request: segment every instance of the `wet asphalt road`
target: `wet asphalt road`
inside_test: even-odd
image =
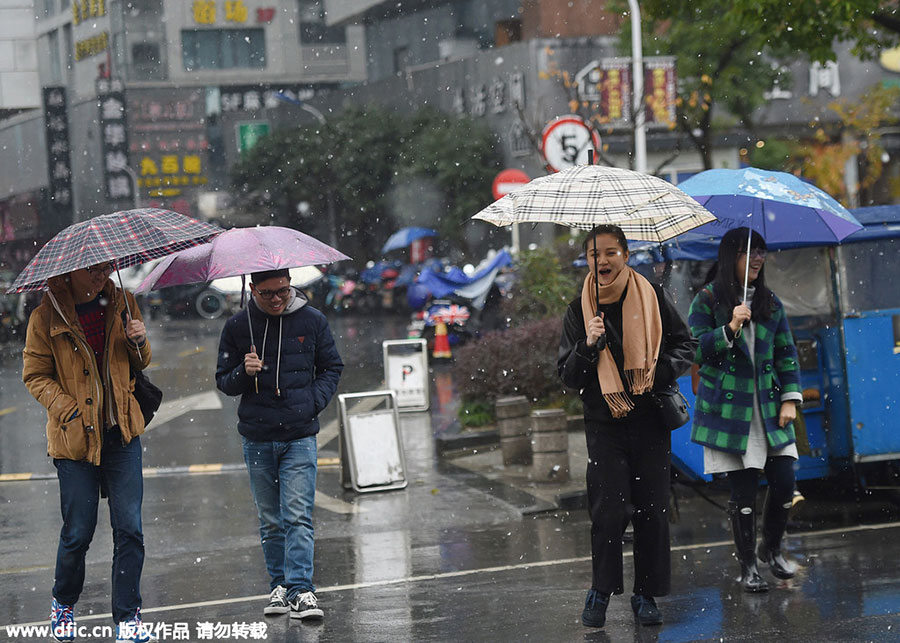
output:
[[[169,414],[143,437],[145,475],[144,527],[147,556],[142,587],[145,620],[189,627],[189,640],[212,640],[196,628],[204,622],[220,625],[218,640],[240,640],[235,623],[265,624],[268,641],[900,641],[900,582],[896,561],[900,552],[900,514],[891,503],[835,498],[835,490],[824,486],[802,506],[787,550],[804,565],[800,576],[756,597],[738,592],[732,576],[737,572],[724,514],[690,490],[678,487],[680,516],[673,528],[673,594],[659,601],[666,621],[662,627],[642,628],[633,621],[627,595],[613,598],[606,628],[594,631],[580,625],[579,614],[590,579],[589,523],[583,510],[523,516],[514,499],[517,491],[497,480],[490,482],[436,457],[433,436],[441,412],[404,414],[401,419],[409,484],[406,490],[360,495],[342,491],[336,465],[320,466],[316,515],[316,584],[326,619],[319,625],[261,616],[268,585],[258,539],[257,525],[235,425],[236,401],[214,393],[215,348],[221,323],[180,320],[150,325],[155,361],[149,376],[165,390]],[[0,481],[0,640],[36,640],[8,637],[7,624],[46,623],[59,525],[58,488],[44,449],[44,413],[19,382],[20,362],[5,361],[0,372],[0,474],[32,473],[30,481]],[[382,376],[381,340],[404,337],[402,319],[331,320],[346,367],[339,392],[378,389]],[[111,540],[104,506],[88,559],[87,581],[75,614],[86,625],[108,624]],[[320,459],[337,458],[334,403],[323,413]],[[723,502],[721,489],[706,489],[717,502]],[[626,558],[626,587],[630,584],[631,560]],[[196,472],[197,465],[213,465],[213,472]]]

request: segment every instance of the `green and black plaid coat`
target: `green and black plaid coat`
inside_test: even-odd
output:
[[[695,360],[700,366],[700,379],[693,416],[692,441],[711,448],[732,453],[743,454],[746,450],[753,411],[754,377],[759,397],[762,420],[770,449],[778,449],[796,441],[792,423],[783,428],[778,427],[780,404],[788,393],[794,400],[801,391],[797,352],[782,303],[775,296],[771,319],[755,323],[755,370],[745,341],[737,338],[730,347],[723,327],[731,320],[733,307],[718,305],[711,283],[698,293],[690,307],[688,321],[692,334],[700,341]]]

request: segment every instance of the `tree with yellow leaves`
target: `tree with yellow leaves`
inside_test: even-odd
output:
[[[882,176],[885,151],[881,141],[883,129],[898,122],[895,106],[900,102],[900,88],[878,84],[872,87],[857,100],[842,99],[831,102],[828,107],[839,117],[840,126],[830,133],[813,122],[814,131],[811,139],[795,146],[792,153],[791,165],[811,181],[846,205],[856,205],[847,190],[845,170],[848,161],[857,157],[859,176],[859,202],[864,203],[875,201],[871,191]],[[891,197],[900,194],[899,186],[892,186]]]

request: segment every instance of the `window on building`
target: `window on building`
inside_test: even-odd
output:
[[[346,40],[345,30],[344,26],[327,26],[325,22],[324,6],[322,0],[300,0],[299,10],[300,22],[300,41],[302,45],[345,44]]]
[[[409,65],[410,54],[408,48],[404,46],[405,47],[398,47],[393,50],[393,70],[395,74],[403,74]]]
[[[134,79],[139,80],[151,80],[164,78],[165,72],[160,59],[160,48],[158,43],[148,42],[140,42],[132,45],[131,50],[132,67]]]
[[[522,22],[518,19],[512,19],[495,22],[495,27],[494,44],[498,47],[521,41],[522,39]]]
[[[66,23],[63,28],[63,42],[65,61],[65,67],[68,77],[68,81],[71,82],[74,71],[74,49],[72,29],[71,23]]]
[[[162,15],[163,9],[163,4],[162,0],[130,0],[126,3],[126,7],[130,12],[132,16],[150,14],[156,16]]]
[[[55,86],[63,83],[61,68],[60,53],[59,34],[58,30],[51,30],[48,35],[48,46],[49,66],[51,81]]]
[[[183,64],[186,71],[206,69],[265,68],[266,64],[264,29],[210,29],[206,30],[182,30],[182,44]]]

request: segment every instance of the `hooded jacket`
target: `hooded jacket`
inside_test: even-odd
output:
[[[318,415],[328,404],[335,393],[343,366],[325,316],[319,311],[309,306],[307,298],[298,289],[293,289],[293,298],[281,315],[273,316],[262,311],[251,296],[247,308],[227,320],[220,339],[216,377],[218,389],[229,396],[242,395],[238,410],[238,429],[240,434],[254,441],[288,441],[314,435],[319,431]],[[253,345],[264,365],[256,378],[247,375],[242,360]]]
[[[149,365],[152,356],[149,340],[139,347],[126,338],[123,315],[126,309],[123,294],[127,297],[134,319],[143,319],[133,295],[116,287],[113,281],[108,279],[100,295],[109,301],[105,313],[106,335],[102,364],[98,363],[78,320],[70,284],[65,276],[51,278],[41,303],[32,313],[29,319],[23,356],[23,380],[30,393],[47,409],[47,425],[48,455],[54,458],[83,461],[100,466],[103,427],[118,425],[125,444],[144,432],[144,421],[138,402],[133,396],[134,384],[130,369],[142,370]],[[78,416],[71,418],[77,409]]]

